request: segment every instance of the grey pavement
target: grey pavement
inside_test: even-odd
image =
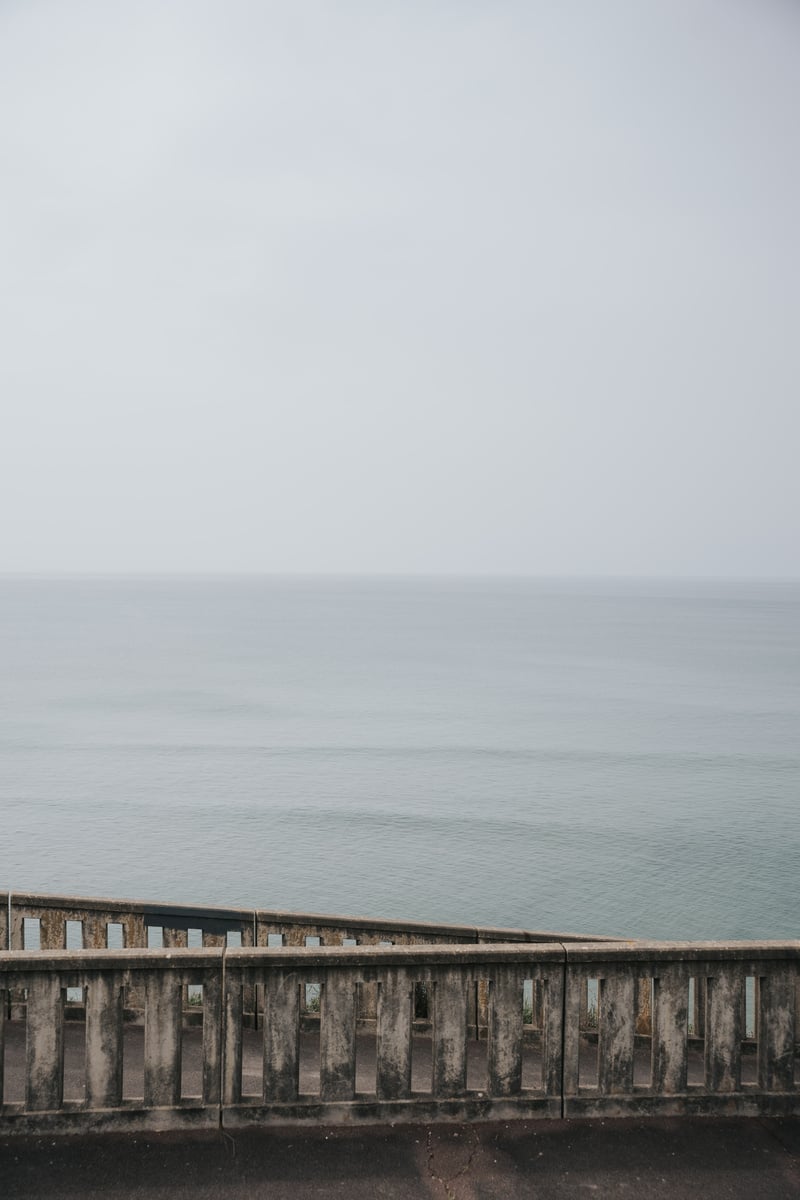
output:
[[[800,1119],[709,1118],[584,1121],[528,1121],[474,1124],[250,1129],[228,1133],[118,1134],[55,1137],[31,1136],[0,1139],[0,1196],[5,1200],[111,1197],[121,1200],[299,1200],[346,1197],[350,1200],[505,1200],[518,1198],[641,1197],[773,1200],[800,1197]]]

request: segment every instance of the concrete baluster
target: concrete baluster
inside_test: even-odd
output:
[[[587,992],[587,977],[584,970],[579,966],[570,965],[566,979],[566,993],[564,1005],[564,1095],[569,1096],[578,1096],[580,1081],[579,1065],[582,1016],[585,1010],[585,999]],[[548,994],[545,1017],[545,1023],[549,1024],[548,1013],[552,1008],[552,997],[549,992],[554,977],[550,976],[547,981],[548,987]],[[545,1072],[545,1090],[547,1091],[547,1076]]]
[[[51,974],[43,975],[32,974],[27,983],[26,1077],[26,1108],[30,1111],[46,1111],[60,1108],[63,1098],[63,1026],[64,1002],[60,976]]]
[[[408,1098],[411,1090],[412,1030],[414,995],[414,977],[402,968],[387,968],[378,990],[376,1051],[377,1059],[376,1090],[378,1100],[398,1100]]]
[[[90,977],[87,988],[86,1029],[86,1086],[87,1104],[89,1108],[106,1108],[119,1106],[122,1096],[123,1060],[122,987],[118,974],[99,972]]]
[[[687,969],[679,964],[656,967],[658,974],[654,981],[654,1006],[651,1060],[652,1066],[652,1089],[655,1093],[668,1095],[684,1093],[687,1087],[688,1069],[688,1025],[689,977]]]
[[[172,928],[165,925],[162,929],[162,936],[163,946],[165,949],[178,948],[184,948],[188,947],[188,931],[186,930]]]
[[[455,1097],[466,1091],[466,1068],[467,1009],[469,992],[472,982],[463,969],[457,967],[437,972],[434,987],[433,1093],[437,1097]]]
[[[120,920],[123,926],[123,943],[126,948],[147,948],[147,933],[143,915],[138,913],[129,914],[127,913],[120,916]]]
[[[323,1101],[352,1100],[355,1092],[356,1046],[356,983],[353,973],[345,968],[325,972],[321,1001],[320,1057],[321,1076],[320,1095]]]
[[[87,949],[107,949],[107,927],[110,919],[108,914],[93,912],[85,912],[82,931],[83,947]]]
[[[203,1076],[202,1095],[205,1104],[218,1104],[221,1098],[220,1075],[222,1034],[221,1021],[222,1016],[221,1009],[222,984],[221,971],[215,968],[204,972],[202,985],[203,991]]]
[[[796,1012],[795,1001],[796,973],[781,969],[774,969],[757,980],[757,1001],[758,1016],[756,1032],[758,1040],[758,1086],[768,1092],[789,1092],[794,1090],[794,1049],[796,1034]]]
[[[488,1086],[490,1095],[497,1096],[515,1095],[520,1092],[522,1083],[523,1005],[523,985],[524,975],[517,966],[496,967],[489,985],[488,1008]]]
[[[224,1054],[223,1103],[232,1105],[241,1103],[242,1095],[242,1068],[243,1046],[242,1019],[242,995],[243,991],[241,970],[232,968],[229,961],[225,974],[224,1011]]]
[[[741,1043],[743,1031],[742,1006],[742,993],[744,989],[744,977],[741,967],[737,964],[717,967],[715,963],[715,974],[706,979],[707,995],[706,1016],[705,1063],[705,1082],[708,1090],[715,1093],[738,1092],[741,1086]]]
[[[145,977],[144,1087],[144,1102],[147,1107],[175,1106],[179,1102],[181,1094],[181,985],[171,970],[148,972]]]
[[[553,973],[539,981],[541,1002],[542,1064],[543,1086],[545,1095],[552,1097],[560,1095],[562,1088],[562,1056],[563,1034],[562,1026],[564,1003],[564,977],[561,970],[556,968]]]
[[[4,989],[0,989],[0,1109],[4,1102],[4,1078],[5,1056],[5,1036],[6,1014],[10,999],[8,992]]]
[[[11,950],[24,950],[24,913],[12,906],[10,940],[10,946]]]
[[[214,932],[203,930],[202,935],[202,944],[203,948],[224,948],[227,943],[226,933]]]
[[[282,970],[277,968],[268,972],[265,981],[263,1098],[265,1102],[291,1102],[297,1099],[299,1087],[299,1037],[300,983],[294,970]]]
[[[616,973],[601,979],[599,984],[598,1043],[598,1088],[601,1095],[627,1095],[633,1091],[634,1040],[635,1030],[635,1002],[636,980],[623,966],[616,966]]]
[[[40,949],[44,951],[65,949],[66,945],[66,921],[63,913],[57,910],[43,909],[40,915]]]

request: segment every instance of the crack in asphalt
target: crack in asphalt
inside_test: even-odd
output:
[[[446,1200],[457,1200],[455,1191],[450,1187],[451,1183],[467,1174],[471,1168],[473,1160],[479,1146],[479,1140],[475,1129],[462,1127],[459,1136],[465,1136],[465,1143],[472,1142],[466,1161],[459,1170],[446,1177],[438,1175],[433,1168],[433,1161],[436,1151],[433,1141],[432,1130],[428,1127],[427,1134],[427,1149],[426,1164],[429,1175],[434,1182],[441,1184],[445,1192]]]

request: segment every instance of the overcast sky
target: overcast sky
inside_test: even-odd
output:
[[[0,571],[258,571],[793,576],[800,574],[800,5],[793,0],[529,0],[222,2],[0,1]]]

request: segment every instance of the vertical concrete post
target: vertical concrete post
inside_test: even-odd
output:
[[[757,997],[758,1019],[756,1032],[758,1040],[758,1086],[768,1092],[789,1092],[794,1090],[794,1048],[796,1035],[795,974],[779,968],[771,970],[757,980]]]
[[[63,913],[58,910],[43,909],[40,916],[40,949],[44,951],[65,949],[66,945],[66,923]]]
[[[299,1033],[300,985],[297,974],[292,970],[283,970],[276,968],[268,972],[265,982],[263,1098],[265,1102],[291,1102],[297,1099],[299,1087]]]
[[[20,950],[24,949],[24,916],[19,910],[12,906],[11,918],[10,945],[10,950]]]
[[[88,1108],[106,1108],[119,1106],[122,1096],[123,1060],[122,987],[118,974],[109,972],[99,972],[90,977],[87,987],[86,1028],[86,1093]]]
[[[203,1102],[208,1105],[219,1104],[221,1099],[220,1080],[221,1076],[222,1016],[222,958],[220,957],[215,968],[205,972],[203,976],[203,1081],[202,1090]]]
[[[651,1072],[652,1090],[658,1094],[680,1094],[686,1092],[688,1073],[688,1019],[689,981],[687,969],[677,964],[656,967],[658,975],[654,982],[654,1004],[651,1058]]]
[[[96,912],[90,912],[85,915],[83,922],[83,947],[89,949],[107,949],[107,915]]]
[[[412,1030],[414,995],[414,981],[412,976],[403,968],[387,968],[378,989],[376,1055],[377,1059],[376,1078],[376,1091],[378,1100],[398,1100],[408,1098],[411,1090]]]
[[[609,975],[599,981],[598,1043],[598,1089],[601,1095],[627,1095],[633,1092],[633,1061],[635,1026],[635,999],[636,981],[623,964],[614,964],[619,974]]]
[[[143,914],[122,914],[120,918],[123,928],[123,943],[126,948],[147,948],[147,935]]]
[[[164,949],[179,948],[184,948],[188,947],[188,931],[184,930],[171,928],[165,925],[162,929],[162,938]]]
[[[181,986],[171,971],[149,971],[145,978],[144,1084],[144,1102],[147,1107],[176,1106],[181,1097]]]
[[[467,1009],[469,988],[472,983],[464,969],[456,967],[437,971],[434,988],[433,1092],[436,1097],[455,1097],[466,1091],[466,1067]]]
[[[741,1086],[742,994],[744,987],[744,977],[739,964],[720,965],[718,969],[715,963],[715,975],[707,978],[706,1030],[705,1049],[705,1080],[708,1091],[722,1093],[738,1091]]]
[[[355,1094],[356,1046],[356,986],[352,971],[340,968],[327,970],[324,978],[321,1002],[320,1056],[321,1079],[320,1096],[323,1101],[352,1100]]]
[[[232,969],[230,959],[226,960],[223,1022],[224,1032],[224,1054],[223,1103],[231,1105],[240,1104],[242,1095],[242,1056],[243,1052],[242,1017],[242,975],[240,969]]]
[[[561,969],[554,963],[549,966],[550,974],[541,981],[540,995],[542,999],[541,1018],[542,1040],[542,1064],[544,1093],[549,1097],[558,1097],[562,1091],[562,1040],[564,1036],[563,1022],[564,998],[564,976]],[[578,1034],[577,1015],[574,1022],[576,1041]],[[575,1065],[575,1077],[576,1091],[578,1078],[576,1060]]]
[[[499,966],[494,969],[489,988],[488,1005],[488,1089],[491,1096],[509,1096],[520,1093],[522,1082],[523,1003],[523,975],[517,966]]]
[[[32,974],[29,979],[27,990],[26,1064],[26,1108],[30,1111],[46,1111],[60,1108],[63,1097],[63,995],[60,976],[56,975],[40,975]]]
[[[564,1004],[564,1060],[563,1064],[564,1082],[564,1095],[569,1096],[577,1096],[579,1091],[580,1071],[580,1047],[581,1025],[585,1008],[587,977],[584,970],[578,965],[569,964],[566,973],[566,994]],[[548,993],[547,1010],[552,1008],[551,998]],[[549,993],[552,976],[547,980]],[[545,1015],[546,1023],[549,1018]]]
[[[0,988],[0,1110],[4,1102],[4,1089],[5,1037],[6,1011],[10,998],[6,989]]]

